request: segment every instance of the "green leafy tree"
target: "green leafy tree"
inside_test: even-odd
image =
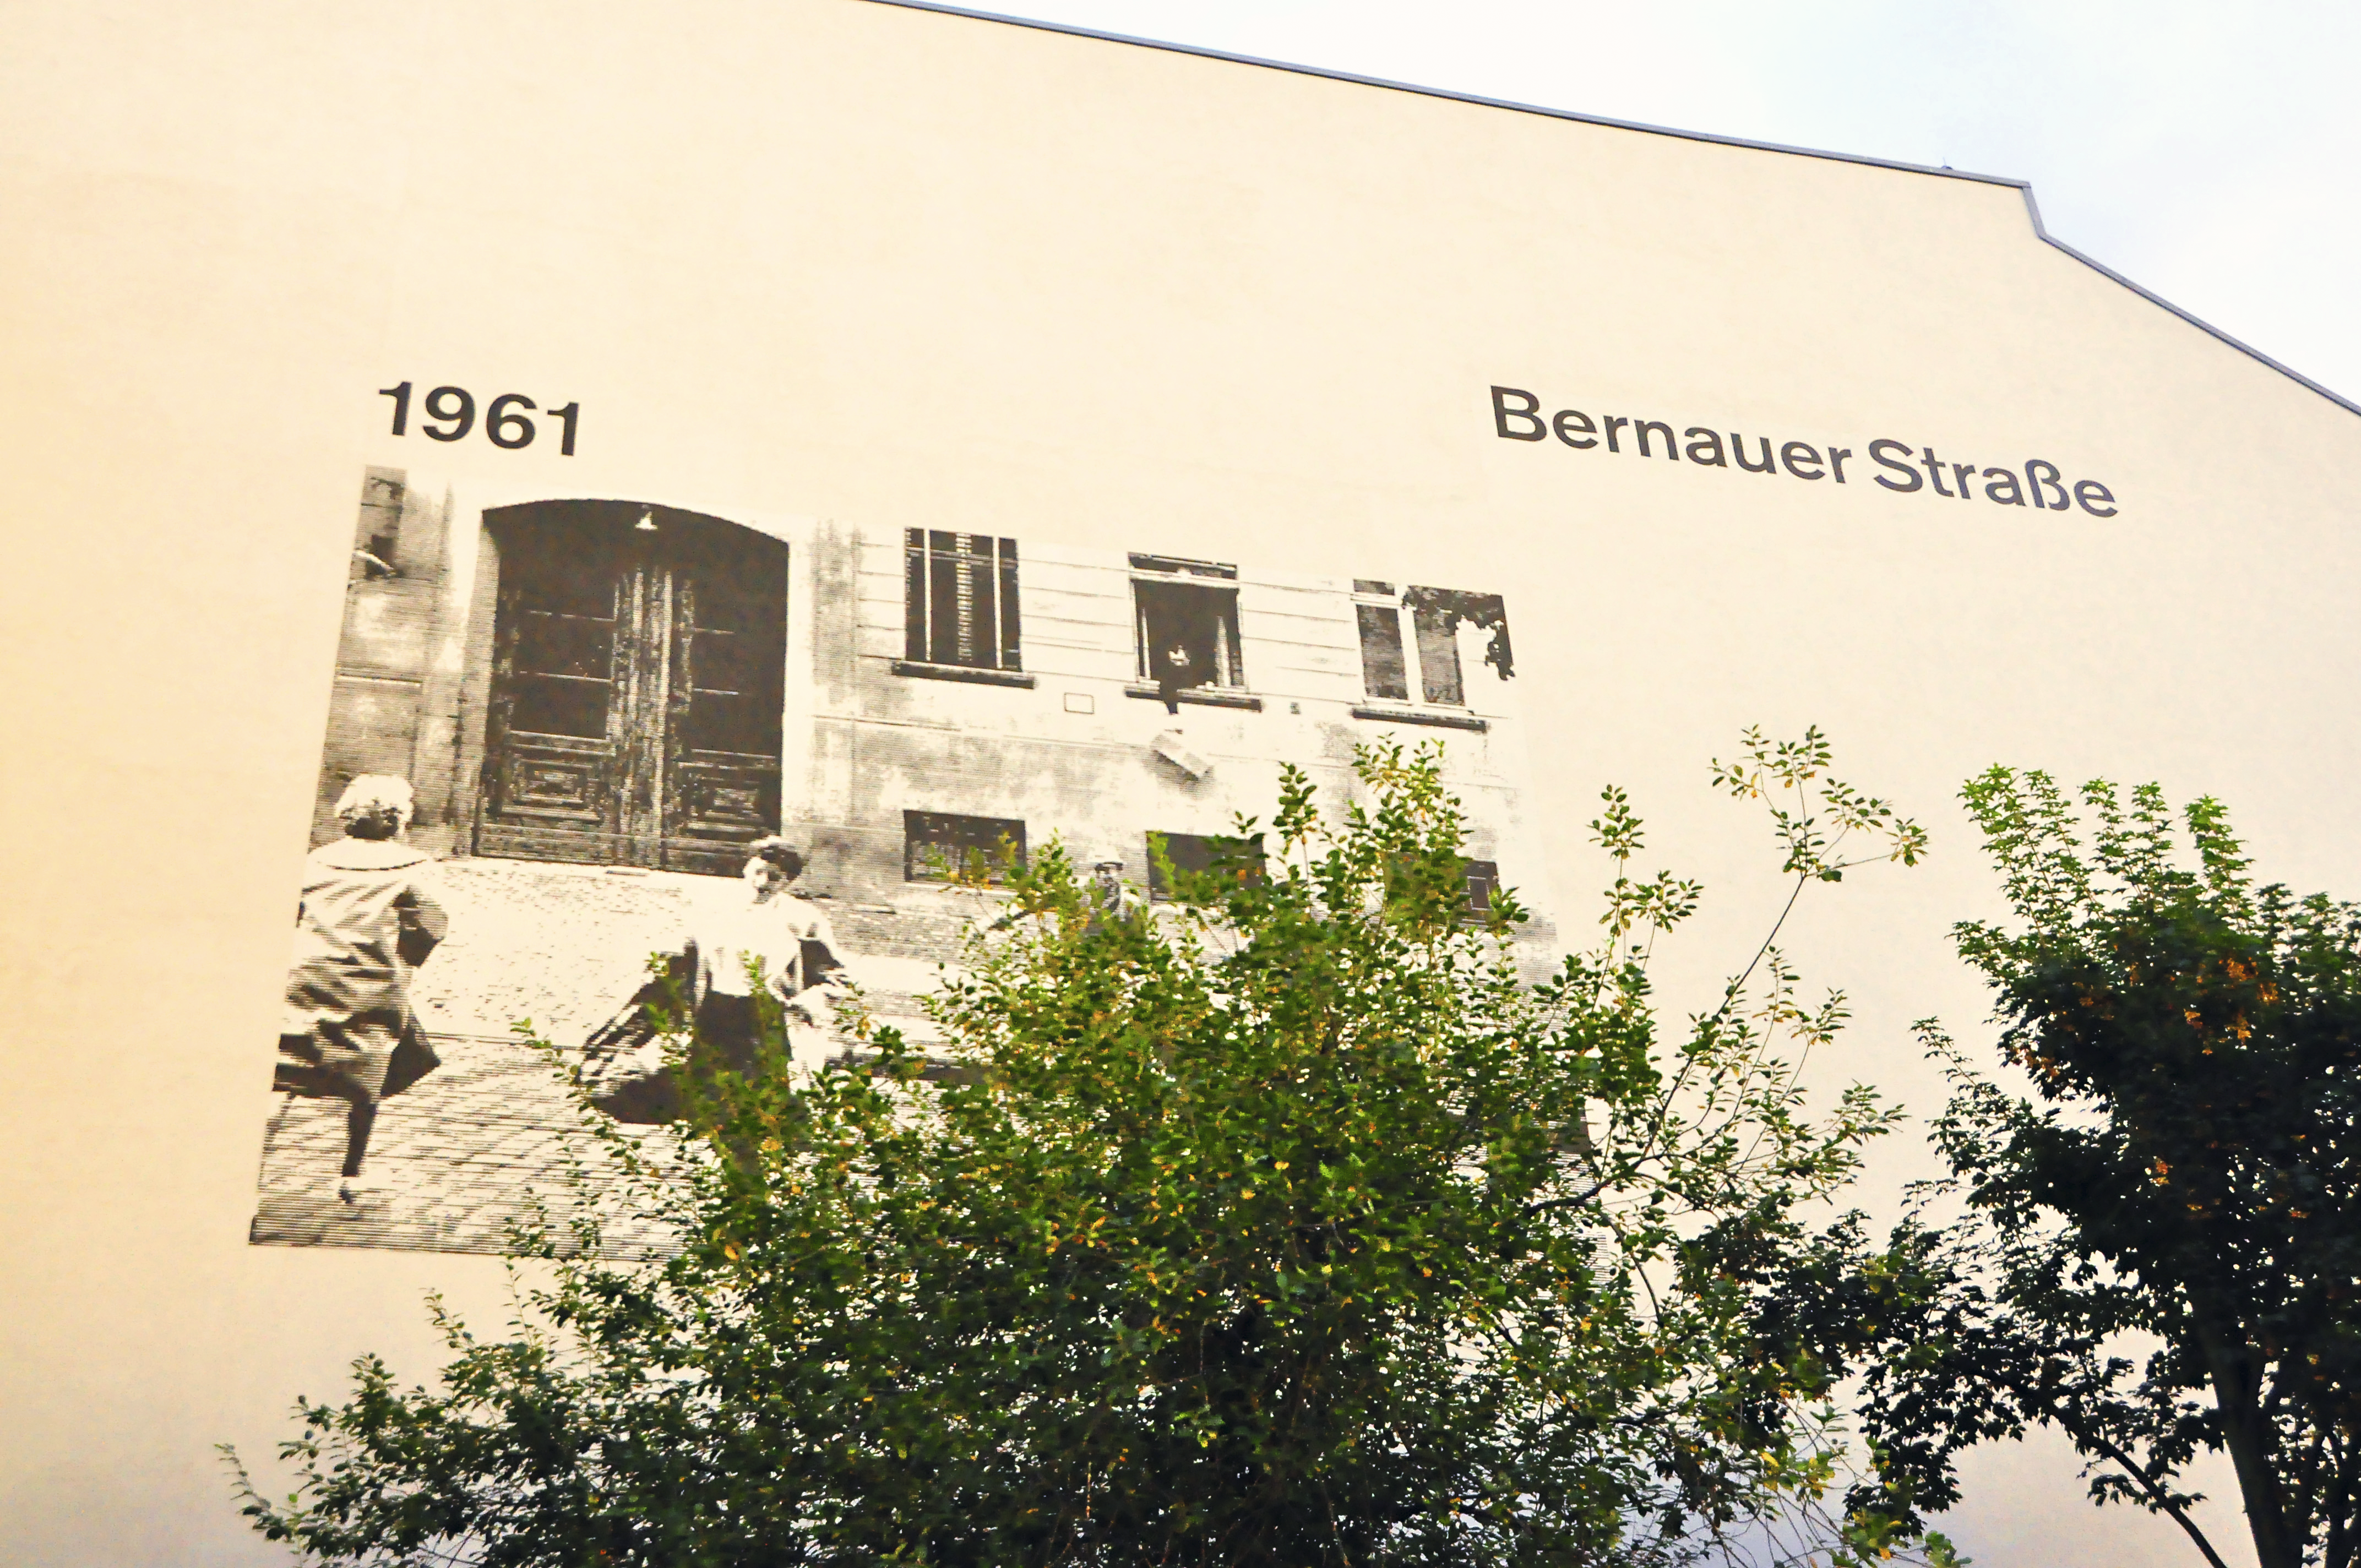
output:
[[[2002,1059],[2023,1075],[2021,1094],[1981,1076],[1932,1025],[1927,1036],[1957,1090],[1936,1132],[1971,1219],[1900,1243],[1922,1275],[1943,1282],[1871,1381],[1865,1422],[1923,1503],[1951,1499],[1951,1457],[1965,1445],[2044,1425],[2064,1431],[2091,1461],[2094,1498],[2129,1502],[2169,1515],[2216,1568],[2223,1560],[2192,1519],[2181,1475],[2200,1451],[2227,1451],[2262,1568],[2355,1563],[2356,1486],[2361,1486],[2361,1316],[2356,1298],[2361,1266],[2361,909],[2256,883],[2221,805],[2202,798],[2182,812],[2189,849],[2177,850],[2174,815],[2158,788],[2086,784],[2081,811],[2047,774],[1994,768],[1963,792],[2004,884],[2014,920],[1960,925],[1959,948],[1993,986]]]
[[[1209,871],[1170,871],[1179,899],[1152,914],[1081,879],[1055,844],[1017,871],[931,1008],[951,1043],[931,1060],[884,1028],[864,1068],[793,1083],[776,1041],[754,1074],[695,1073],[675,1160],[636,1159],[632,1202],[660,1206],[679,1246],[653,1263],[604,1261],[588,1227],[496,1339],[445,1322],[455,1356],[433,1387],[403,1387],[372,1358],[342,1404],[301,1404],[294,1494],[274,1502],[238,1475],[257,1527],[317,1561],[518,1563],[1659,1563],[1751,1543],[1775,1555],[1783,1519],[1827,1555],[1874,1557],[1902,1539],[1890,1519],[1827,1517],[1838,1460],[1824,1440],[1832,1366],[1860,1348],[1852,1320],[1795,1311],[1795,1261],[1815,1254],[1801,1212],[1839,1191],[1890,1115],[1860,1088],[1812,1120],[1784,1050],[1827,1040],[1844,1016],[1840,997],[1808,1011],[1770,943],[1672,1046],[1658,1041],[1647,948],[1696,906],[1696,883],[1631,873],[1642,828],[1616,790],[1593,829],[1616,863],[1598,946],[1538,985],[1521,974],[1513,896],[1469,910],[1461,815],[1432,756],[1380,747],[1359,757],[1360,803],[1323,819],[1306,777],[1290,771],[1268,830],[1248,819]],[[1768,803],[1798,892],[1869,858],[1916,861],[1924,838],[1885,805],[1830,781],[1823,739],[1774,746],[1755,734],[1719,786]]]

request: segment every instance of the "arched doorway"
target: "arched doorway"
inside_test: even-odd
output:
[[[736,874],[744,858],[738,846],[779,826],[788,545],[719,518],[624,501],[567,500],[492,509],[484,521],[499,550],[499,580],[484,779],[475,845],[478,854]]]

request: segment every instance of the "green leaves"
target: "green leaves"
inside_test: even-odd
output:
[[[1827,882],[1840,882],[1844,871],[1878,858],[1915,866],[1928,846],[1925,829],[1897,813],[1890,804],[1828,777],[1833,749],[1817,727],[1809,728],[1798,741],[1770,741],[1753,726],[1744,731],[1744,756],[1736,763],[1712,763],[1715,784],[1737,798],[1773,802],[1794,798],[1794,805],[1771,805],[1770,816],[1787,855],[1781,870]],[[1844,843],[1858,833],[1883,840],[1883,853],[1842,860]]]
[[[2059,1427],[2100,1466],[2093,1497],[2134,1502],[2174,1517],[2210,1559],[2176,1478],[2201,1448],[2232,1455],[2261,1562],[2354,1562],[2360,1468],[2352,1447],[2361,1336],[2351,1282],[2361,1266],[2361,910],[2254,883],[2224,808],[2207,797],[2175,814],[2157,786],[2083,785],[2078,809],[2048,774],[1993,768],[1962,791],[2006,889],[2015,919],[1958,926],[1960,950],[1993,984],[2001,1060],[2022,1075],[2028,1095],[1983,1079],[1931,1023],[1925,1038],[1956,1089],[1934,1131],[1972,1219],[1919,1244],[1945,1284],[1938,1321],[1913,1332],[1940,1354],[1903,1357],[1873,1377],[1870,1425],[1905,1450],[1925,1497],[1943,1496],[1957,1449],[2036,1422]]]
[[[792,1082],[774,1042],[756,1073],[690,1075],[693,1116],[669,1142],[617,1151],[681,1243],[657,1264],[603,1262],[587,1231],[502,1341],[460,1344],[436,1387],[401,1391],[366,1368],[349,1404],[315,1408],[294,1504],[247,1503],[259,1527],[326,1561],[462,1541],[485,1563],[1644,1563],[1674,1561],[1717,1530],[1786,1519],[1842,1561],[1898,1541],[1892,1520],[1827,1519],[1826,1389],[1860,1334],[1858,1317],[1798,1305],[1848,1287],[1849,1252],[1813,1239],[1797,1212],[1840,1190],[1891,1115],[1858,1088],[1815,1118],[1786,1053],[1828,1044],[1844,1020],[1840,995],[1810,1004],[1769,941],[1671,1049],[1659,1045],[1643,943],[1675,928],[1702,897],[1694,882],[1627,871],[1644,837],[1628,799],[1609,790],[1598,833],[1615,862],[1602,946],[1530,984],[1512,894],[1469,919],[1465,822],[1433,751],[1365,750],[1350,800],[1327,810],[1306,775],[1288,770],[1268,829],[1246,818],[1204,870],[1162,864],[1170,903],[1114,908],[1052,841],[979,898],[991,914],[929,1005],[949,1044],[925,1056],[883,1027],[862,1069]],[[1828,778],[1826,741],[1776,749],[1749,735],[1754,777],[1794,794],[1772,816],[1796,890],[1822,880],[1849,834],[1911,845],[1909,825]]]

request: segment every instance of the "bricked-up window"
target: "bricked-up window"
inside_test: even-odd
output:
[[[1139,554],[1129,555],[1135,599],[1139,677],[1170,692],[1202,686],[1238,689],[1246,685],[1240,648],[1236,569],[1234,565]]]
[[[1020,671],[1018,574],[1016,541],[991,536],[913,528],[906,531],[906,657],[912,662],[1009,671]]]
[[[1151,832],[1148,837],[1148,889],[1151,901],[1165,902],[1175,896],[1175,891],[1155,852],[1160,845],[1175,873],[1216,872],[1258,882],[1264,874],[1264,851],[1261,838]]]
[[[1466,707],[1468,672],[1464,669],[1458,632],[1464,624],[1491,632],[1483,658],[1503,680],[1512,675],[1501,597],[1411,586],[1397,593],[1393,583],[1356,578],[1353,590],[1367,696],[1376,699],[1452,707]]]
[[[1026,828],[1022,819],[1004,819],[906,809],[906,879],[915,882],[948,882],[957,875],[981,872],[993,883],[1005,883],[1009,871],[1026,864]]]

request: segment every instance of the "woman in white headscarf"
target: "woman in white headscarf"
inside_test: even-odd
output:
[[[274,1086],[289,1096],[341,1098],[348,1105],[346,1139],[338,1194],[352,1203],[379,1103],[440,1065],[409,1004],[410,974],[445,936],[448,922],[425,874],[432,857],[401,840],[413,807],[409,782],[392,775],[360,775],[350,783],[335,807],[345,835],[307,855]]]

